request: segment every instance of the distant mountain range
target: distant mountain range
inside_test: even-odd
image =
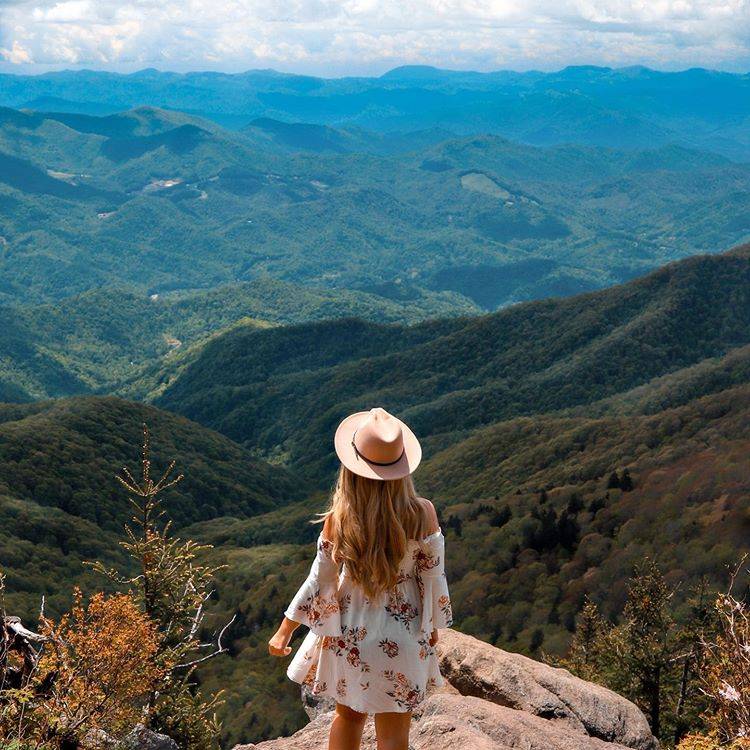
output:
[[[0,75],[0,106],[101,115],[144,105],[180,110],[211,119],[224,126],[239,128],[258,118],[272,118],[288,123],[302,122],[337,127],[356,127],[386,133],[442,128],[458,135],[490,133],[537,145],[572,143],[614,147],[643,148],[675,143],[692,148],[707,149],[744,161],[750,157],[750,76],[697,69],[666,73],[639,67],[616,69],[589,66],[569,67],[553,73],[500,71],[493,73],[452,71],[420,66],[408,66],[392,70],[381,77],[327,79],[261,70],[237,74],[206,72],[179,74],[150,69],[127,75],[81,70],[30,76]]]

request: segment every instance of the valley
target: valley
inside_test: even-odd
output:
[[[726,247],[750,236],[750,167],[727,158],[674,145],[629,151],[577,145],[534,147],[487,134],[460,138],[442,131],[433,140],[404,136],[400,154],[330,149],[304,129],[291,146],[177,112],[142,107],[106,117],[0,109],[0,304],[5,325],[0,333],[0,399],[14,401],[92,393],[112,393],[139,398],[158,397],[211,338],[229,329],[355,317],[379,323],[415,323],[427,319],[474,315],[528,300],[569,296],[626,281],[677,258]]]
[[[5,326],[0,332],[0,400],[27,401],[34,399],[106,392],[144,399],[157,394],[194,358],[213,337],[235,328],[264,328],[321,319],[355,316],[367,320],[405,323],[416,322],[435,315],[452,316],[475,314],[481,310],[467,299],[450,292],[437,292],[401,284],[371,292],[303,286],[266,277],[257,280],[203,290],[148,294],[132,288],[112,287],[91,290],[62,300],[34,305],[7,305],[0,308]]]
[[[320,439],[334,429],[340,414],[356,411],[376,402],[403,416],[430,444],[443,445],[468,431],[502,419],[574,408],[580,409],[750,343],[750,258],[747,245],[723,255],[697,257],[676,263],[635,281],[610,289],[566,299],[524,303],[490,315],[429,322],[406,328],[342,320],[271,330],[237,329],[213,341],[158,399],[156,404],[207,424],[253,449],[288,452],[292,462],[316,476],[327,477],[333,467],[329,446]],[[672,404],[679,403],[679,389],[671,388]],[[281,445],[273,441],[281,433],[285,438]],[[272,381],[265,376],[269,368],[275,374]]]
[[[314,141],[292,152],[188,115],[143,107],[108,117],[0,110],[0,233],[5,239],[0,260],[0,301],[8,304],[53,302],[102,287],[125,287],[149,294],[208,289],[265,278],[325,288],[372,291],[395,283],[461,295],[465,302],[489,310],[524,300],[573,294],[626,280],[680,257],[731,246],[750,236],[747,164],[676,145],[630,151],[576,145],[533,147],[490,135],[451,138],[427,145],[416,140],[401,154],[340,153],[316,150]]]

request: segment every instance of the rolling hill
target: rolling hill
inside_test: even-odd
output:
[[[251,515],[303,497],[305,493],[304,483],[282,467],[273,467],[255,458],[220,435],[178,416],[148,406],[111,397],[86,397],[21,405],[1,405],[0,410],[0,487],[7,495],[52,507],[93,522],[104,529],[118,531],[131,514],[119,488],[109,480],[123,465],[132,464],[141,440],[141,424],[148,424],[154,440],[154,464],[166,464],[171,457],[177,460],[188,481],[173,492],[173,505],[167,508],[178,527],[203,518],[236,514]]]
[[[107,116],[0,110],[0,240],[0,302],[6,305],[53,303],[100,288],[120,287],[145,294],[211,290],[268,277],[306,286],[376,292],[401,286],[458,294],[487,311],[528,299],[570,295],[624,281],[675,259],[740,242],[750,237],[750,167],[710,153],[673,145],[632,151],[578,145],[533,147],[487,134],[446,140],[443,130],[420,131],[403,151],[383,144],[391,137],[370,138],[357,129],[270,124],[234,132],[189,114],[144,107]],[[345,141],[352,150],[322,147]],[[359,142],[381,143],[368,151]],[[438,305],[430,314],[444,314]]]
[[[430,444],[443,445],[476,428],[513,417],[584,407],[750,343],[750,247],[746,246],[722,255],[697,257],[676,263],[628,284],[572,298],[525,303],[491,315],[404,327],[345,320],[270,330],[241,327],[213,340],[166,390],[156,403],[203,423],[258,451],[288,457],[288,462],[326,483],[334,464],[330,436],[342,415],[378,403],[403,416]]]
[[[378,402],[404,415],[424,439],[425,459],[416,476],[418,487],[436,503],[447,538],[447,561],[458,627],[490,642],[532,655],[563,653],[585,595],[597,601],[608,618],[619,616],[632,563],[646,555],[654,557],[666,572],[680,610],[695,581],[705,574],[714,586],[724,585],[725,568],[748,548],[750,516],[746,455],[750,444],[750,247],[741,247],[727,253],[687,259],[624,285],[567,299],[535,302],[472,318],[446,318],[406,326],[348,319],[266,327],[245,323],[210,339],[181,370],[157,403],[226,432],[226,437],[167,411],[106,396],[0,406],[0,553],[14,611],[33,617],[43,591],[53,611],[65,606],[72,582],[90,589],[101,584],[81,562],[92,558],[117,559],[117,531],[128,511],[110,476],[120,465],[135,463],[141,421],[152,425],[156,466],[175,456],[187,477],[166,504],[181,534],[216,545],[211,558],[229,566],[219,575],[211,625],[235,614],[228,657],[207,664],[198,675],[206,689],[225,688],[224,744],[286,734],[304,721],[297,690],[284,676],[284,664],[267,661],[265,641],[308,567],[316,529],[309,521],[324,505],[333,469],[329,434],[342,413]],[[274,458],[274,467],[258,459],[258,454]]]
[[[153,296],[127,288],[103,288],[75,295],[54,303],[0,307],[4,327],[0,332],[0,401],[19,401],[103,392],[141,398],[164,387],[199,351],[211,336],[238,324],[260,327],[355,315],[373,321],[416,322],[432,316],[456,316],[479,312],[479,307],[453,292],[437,292],[404,284],[370,290],[330,290],[263,278],[252,281],[204,290]]]
[[[385,156],[414,152],[455,138],[455,134],[449,130],[437,127],[406,132],[378,132],[357,127],[334,127],[314,123],[298,122],[289,122],[268,117],[259,117],[248,123],[241,131],[246,137],[256,140],[260,146],[277,148],[288,153],[306,152],[321,153],[361,153]]]
[[[218,434],[182,418],[148,406],[110,397],[87,397],[20,405],[0,404],[0,566],[6,577],[6,608],[32,622],[38,611],[40,595],[45,594],[50,613],[58,613],[70,603],[71,585],[77,582],[89,590],[104,583],[83,566],[83,560],[102,559],[109,562],[123,557],[116,541],[122,537],[122,526],[131,519],[131,509],[124,492],[113,478],[123,465],[137,470],[140,457],[141,425],[147,422],[152,436],[152,459],[155,472],[166,467],[173,458],[186,478],[170,492],[163,505],[178,529],[194,522],[222,516],[249,517],[305,498],[306,483],[283,468],[270,466]]]
[[[604,615],[614,620],[621,614],[633,565],[647,555],[658,562],[675,592],[676,611],[681,612],[697,583],[704,575],[715,589],[726,585],[728,570],[750,547],[750,484],[745,466],[749,441],[750,387],[747,383],[650,415],[600,417],[541,415],[505,421],[484,429],[442,451],[434,452],[416,474],[417,487],[435,501],[447,539],[447,567],[458,628],[502,647],[534,656],[563,654],[586,595],[598,603]],[[227,687],[224,732],[226,745],[260,736],[274,736],[304,723],[296,687],[285,679],[284,664],[266,662],[266,642],[308,566],[318,528],[309,525],[314,513],[326,506],[323,496],[251,519],[216,519],[191,526],[187,532],[217,545],[216,557],[230,566],[219,582],[218,612],[238,615],[232,638],[233,660],[213,662],[200,676],[208,688]]]
[[[650,414],[592,416],[545,414],[500,421],[442,449],[432,449],[416,477],[419,489],[435,500],[447,538],[448,568],[459,628],[493,643],[536,656],[563,652],[585,594],[593,598],[611,618],[620,614],[631,564],[645,555],[655,556],[677,589],[677,601],[683,602],[693,582],[705,574],[716,587],[725,583],[724,570],[747,548],[750,514],[746,457],[750,442],[750,386],[745,383]],[[215,474],[242,482],[243,451],[219,436],[169,414],[112,399],[84,398],[30,406],[7,406],[2,411],[3,465],[10,460],[0,491],[0,547],[13,610],[33,614],[44,591],[52,610],[65,605],[73,581],[89,588],[101,585],[81,563],[84,559],[117,557],[116,532],[63,509],[43,505],[45,480],[58,492],[71,487],[91,505],[108,506],[112,466],[135,461],[139,421],[145,416],[155,427],[156,466],[175,454],[188,475],[183,486],[167,505],[172,513],[186,506],[200,519],[211,491],[226,493]],[[229,565],[220,575],[210,624],[238,615],[229,635],[230,657],[209,663],[199,675],[206,689],[225,689],[226,706],[222,709],[225,745],[294,730],[304,719],[296,687],[285,679],[283,663],[267,661],[265,642],[293,591],[306,573],[317,528],[309,521],[325,505],[324,494],[314,493],[305,499],[256,515],[254,506],[216,507],[207,518],[182,528],[180,533],[216,545],[213,560]],[[94,467],[91,476],[78,477],[78,467]],[[110,416],[114,427],[100,428]]]

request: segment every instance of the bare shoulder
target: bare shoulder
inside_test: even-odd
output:
[[[440,527],[437,513],[432,502],[426,498],[420,497],[418,499],[424,510],[426,518],[426,534],[428,535],[438,531]]]

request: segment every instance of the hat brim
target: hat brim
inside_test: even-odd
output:
[[[355,451],[352,442],[354,434],[362,420],[370,414],[369,410],[353,414],[344,419],[336,430],[334,441],[335,450],[339,459],[344,466],[357,475],[378,480],[389,480],[402,478],[414,472],[420,463],[422,456],[422,451],[420,443],[409,427],[403,422],[396,418],[402,430],[404,446],[404,451],[400,459],[396,463],[383,466],[371,463]]]

